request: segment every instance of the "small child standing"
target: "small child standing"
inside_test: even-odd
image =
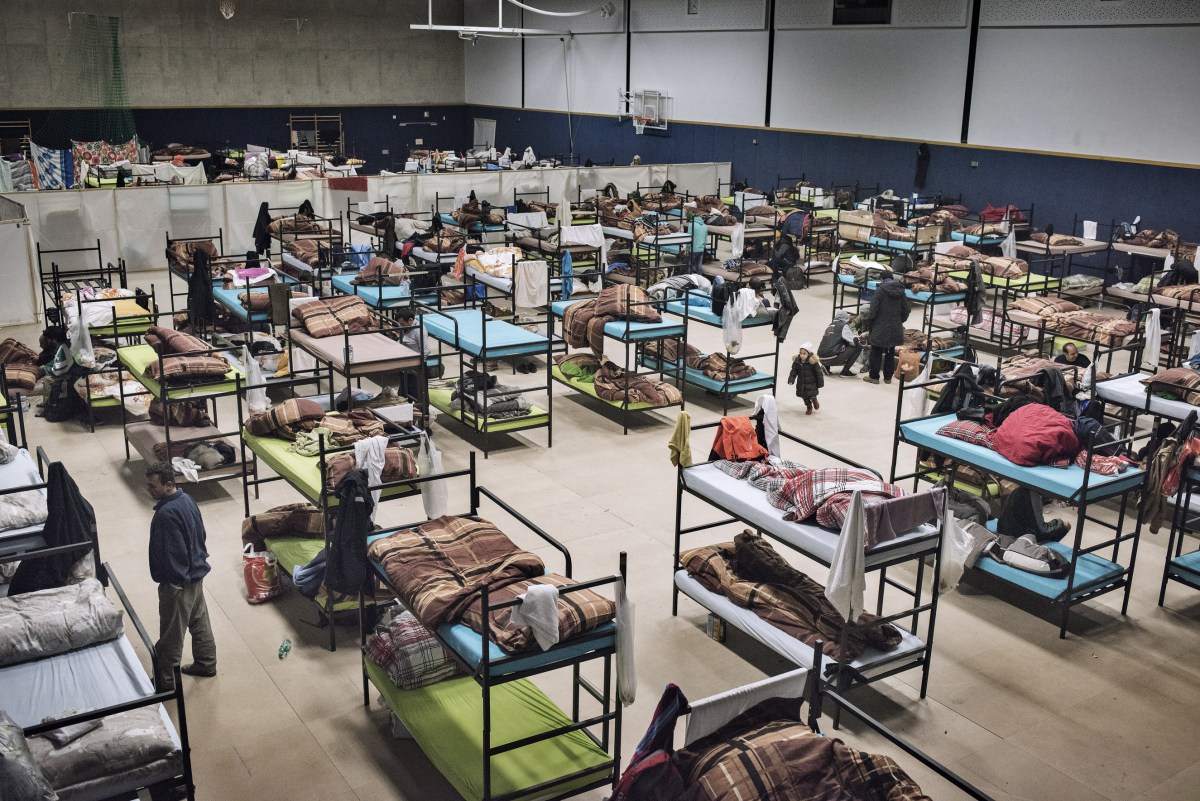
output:
[[[807,341],[801,345],[797,356],[794,358],[787,383],[796,385],[796,396],[804,400],[806,407],[806,415],[810,415],[820,408],[818,394],[824,383],[823,369],[811,343]]]

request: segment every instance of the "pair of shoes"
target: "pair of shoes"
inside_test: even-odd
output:
[[[806,410],[805,414],[810,416],[813,412],[813,408],[811,404],[806,404]]]
[[[823,370],[826,375],[830,376],[834,375],[832,371],[828,366],[822,365]]]
[[[869,383],[875,384],[879,384],[880,382],[878,378],[873,378],[869,376],[863,376],[863,380]]]
[[[840,371],[839,375],[846,377],[853,377],[857,375],[857,374],[847,368]]]
[[[531,362],[523,363],[517,366],[517,371],[522,373],[531,374],[537,371],[537,365]]]
[[[215,668],[207,669],[193,663],[181,666],[180,671],[182,674],[196,677],[208,678],[217,676],[217,672]]]
[[[819,410],[820,408],[819,400],[815,398],[814,398],[812,402],[813,409],[815,410]]]

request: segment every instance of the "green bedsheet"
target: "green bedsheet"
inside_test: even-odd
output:
[[[407,692],[396,687],[383,670],[368,659],[363,659],[370,680],[411,733],[429,759],[467,801],[478,801],[483,798],[482,713],[482,689],[471,677],[459,677]],[[555,795],[608,777],[610,757],[582,732],[576,731],[493,757],[491,761],[492,795],[504,795],[594,766],[596,771],[552,790]],[[497,746],[571,723],[570,719],[527,679],[494,686],[491,690],[492,743]]]
[[[305,456],[289,450],[290,442],[274,437],[258,437],[243,429],[242,437],[247,447],[278,474],[283,477],[307,499],[320,506],[321,474],[317,456]],[[390,498],[412,494],[415,488],[409,484],[386,488],[381,497]],[[331,492],[324,505],[331,508],[339,504],[337,499]]]
[[[143,344],[119,348],[117,352],[121,362],[130,373],[157,398],[162,398],[162,387],[159,381],[149,378],[146,374],[146,370],[150,364],[157,360],[158,356],[150,345]],[[183,385],[170,387],[170,395],[173,400],[235,391],[237,387],[236,379],[240,372],[232,367],[225,376],[223,381],[192,386]]]
[[[601,402],[608,404],[618,409],[622,407],[622,401],[612,401],[599,397],[592,382],[585,382],[569,377],[562,373],[556,364],[552,369],[554,379],[590,396]],[[653,404],[645,402],[628,403],[627,410],[643,410],[660,408]]]
[[[284,537],[265,539],[267,550],[274,555],[280,567],[291,577],[296,569],[310,563],[325,546],[324,539]],[[331,611],[335,613],[356,610],[358,606],[357,598],[333,604]],[[314,600],[323,608],[326,601],[325,591],[323,587]],[[374,604],[374,600],[367,598],[368,605]]]
[[[482,420],[471,413],[451,408],[452,389],[430,389],[428,393],[430,404],[442,412],[451,416],[478,431],[484,431],[485,424],[487,433],[500,433],[519,430],[542,425],[546,422],[549,412],[535,405],[531,405],[530,414],[524,417],[508,419]]]

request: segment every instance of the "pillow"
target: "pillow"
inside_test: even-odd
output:
[[[993,450],[992,437],[994,430],[979,422],[972,420],[955,420],[941,427],[936,433],[940,435],[966,442]]]
[[[969,259],[970,258],[981,258],[982,254],[972,248],[961,245],[955,245],[945,249],[945,255],[955,258]]]
[[[1013,304],[1017,309],[1044,317],[1048,317],[1054,314],[1082,310],[1080,306],[1068,300],[1061,298],[1053,298],[1041,296],[1029,296],[1016,299]]]
[[[207,352],[211,350],[211,346],[203,340],[192,335],[169,328],[158,326],[150,326],[144,336],[146,342],[152,346],[157,353],[164,355],[197,352]]]
[[[394,684],[402,689],[411,690],[432,684],[460,673],[459,667],[452,654],[411,612],[404,611],[393,618],[387,629],[378,631],[369,636],[363,650],[370,659],[386,671]]]
[[[103,718],[103,725],[63,748],[55,748],[49,740],[41,737],[29,738],[29,748],[51,785],[62,789],[64,796],[81,797],[80,786],[102,778],[128,772],[158,761],[171,759],[175,770],[182,768],[180,753],[164,723],[159,705],[135,709]]]
[[[5,801],[56,801],[57,795],[33,757],[21,728],[4,711],[0,711],[0,783]]]
[[[1200,404],[1200,372],[1184,367],[1176,367],[1139,380],[1143,385],[1147,386],[1149,392],[1168,392],[1189,403]]]
[[[257,436],[277,435],[285,439],[294,440],[296,430],[309,430],[319,424],[325,415],[324,409],[314,401],[301,398],[290,398],[263,412],[252,415],[245,421],[245,427],[248,432]]]

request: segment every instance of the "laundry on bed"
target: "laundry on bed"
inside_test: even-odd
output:
[[[520,549],[490,522],[480,518],[444,516],[411,529],[405,529],[370,543],[367,554],[383,567],[404,604],[429,630],[460,621],[476,631],[482,631],[481,592],[486,585],[490,605],[518,598],[534,585],[549,584],[564,590],[575,582],[546,572],[545,565],[537,555]],[[615,604],[587,589],[560,595],[557,605],[560,643],[614,619]],[[510,653],[537,648],[531,628],[514,626],[510,621],[513,606],[490,612],[489,628],[496,643]]]
[[[452,409],[466,411],[477,417],[487,417],[500,420],[530,416],[532,409],[532,405],[521,388],[501,385],[495,375],[467,370],[462,378],[453,385],[450,405]]]
[[[739,606],[751,610],[762,619],[811,647],[822,641],[822,650],[827,657],[844,662],[853,661],[868,648],[887,652],[901,643],[901,633],[891,625],[872,625],[876,616],[864,613],[848,632],[844,616],[837,611],[827,597],[823,586],[782,559],[766,540],[747,531],[738,535],[734,542],[702,547],[682,552],[679,563],[706,589],[725,596]]]
[[[593,380],[597,396],[610,402],[634,404],[643,403],[658,407],[674,405],[682,402],[682,394],[674,384],[654,380],[650,377],[627,371],[610,361],[603,361]]]

